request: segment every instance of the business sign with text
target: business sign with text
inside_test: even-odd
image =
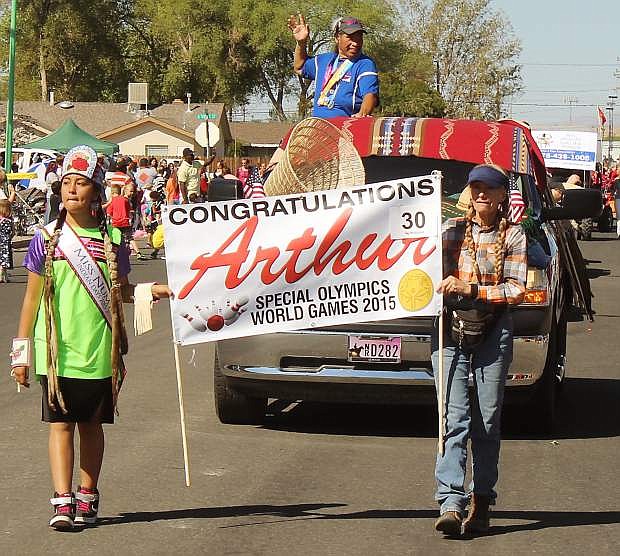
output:
[[[283,331],[409,316],[437,315],[441,308],[441,296],[435,292],[442,278],[441,233],[441,177],[432,175],[402,179],[350,188],[257,199],[163,207],[163,216],[169,285],[175,293],[171,308],[176,341],[183,345]]]
[[[550,130],[533,130],[532,134],[542,152],[546,167],[581,170],[594,170],[596,162],[600,157],[596,158],[599,147],[597,134],[593,132]]]

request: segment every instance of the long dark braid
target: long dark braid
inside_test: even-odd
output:
[[[118,267],[117,254],[114,249],[107,225],[105,214],[99,203],[96,214],[99,223],[99,227],[104,243],[104,250],[111,281],[110,288],[110,309],[112,324],[112,344],[111,349],[112,383],[114,399],[115,405],[120,386],[120,381],[122,370],[122,355],[126,354],[128,350],[128,340],[125,326],[121,286],[118,280]]]
[[[506,216],[508,214],[509,204],[509,197],[507,196],[500,206],[501,213],[501,217],[498,228],[498,234],[495,247],[495,264],[496,284],[499,284],[503,276],[504,264],[506,252],[506,247],[505,242],[506,236],[509,226],[509,222]]]
[[[63,208],[60,212],[53,233],[47,241],[44,271],[44,301],[46,332],[48,389],[47,387],[48,403],[51,409],[56,410],[56,402],[63,414],[67,414],[67,409],[59,386],[57,373],[58,351],[58,342],[56,321],[53,301],[55,293],[53,274],[53,258],[68,211]]]

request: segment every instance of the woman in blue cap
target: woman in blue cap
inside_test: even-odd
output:
[[[512,360],[513,328],[510,306],[520,303],[524,297],[527,273],[527,252],[526,237],[521,227],[508,221],[508,174],[496,165],[478,165],[471,170],[468,181],[471,197],[465,217],[450,219],[443,226],[443,280],[438,291],[443,293],[449,316],[445,332],[443,352],[444,371],[442,388],[445,395],[445,405],[441,409],[445,423],[444,450],[437,455],[435,474],[437,484],[436,499],[440,505],[440,515],[435,524],[435,529],[448,535],[486,533],[489,527],[489,507],[495,503],[500,445],[500,422],[506,376]],[[473,478],[468,492],[465,485],[468,440],[471,440]],[[438,384],[438,327],[436,327],[431,346],[435,379]],[[471,508],[464,522],[464,512],[471,499]],[[473,379],[473,391],[468,388],[470,371]]]
[[[333,52],[311,56],[307,55],[307,42],[309,34],[309,28],[305,21],[304,16],[300,14],[298,18],[290,16],[288,26],[297,42],[294,58],[294,68],[296,73],[306,79],[315,81],[314,105],[312,115],[321,118],[331,118],[339,116],[348,116],[359,117],[371,115],[379,100],[379,86],[377,69],[374,61],[362,52],[365,30],[362,23],[357,18],[346,16],[335,21],[333,30],[334,34],[335,48]]]

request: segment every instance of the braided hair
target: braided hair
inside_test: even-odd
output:
[[[112,318],[112,342],[111,353],[113,397],[115,406],[120,388],[123,367],[122,356],[128,352],[128,341],[124,321],[121,288],[118,278],[118,269],[117,254],[113,247],[112,241],[107,226],[106,218],[99,199],[96,202],[95,212],[104,244],[104,249],[106,260],[110,275],[110,311]],[[48,382],[48,404],[54,411],[58,406],[65,415],[67,410],[58,381],[57,370],[58,348],[56,317],[53,302],[55,291],[53,276],[53,258],[67,214],[67,210],[63,208],[60,213],[53,232],[47,241],[45,262],[44,287],[44,300],[46,331]]]
[[[117,253],[114,249],[107,225],[106,217],[100,202],[97,202],[96,216],[99,223],[99,227],[104,243],[104,251],[110,276],[110,307],[112,330],[111,362],[112,370],[112,386],[115,406],[120,387],[123,370],[122,356],[128,352],[128,340],[125,325],[121,286],[118,279],[118,268]]]
[[[498,234],[495,246],[495,254],[494,269],[496,280],[495,285],[499,284],[503,276],[504,265],[506,250],[505,240],[509,224],[507,217],[509,206],[509,198],[507,194],[498,208],[498,215],[499,219],[498,228]],[[474,276],[477,283],[479,280],[480,273],[477,259],[477,246],[473,239],[472,224],[475,214],[474,204],[471,198],[465,216],[465,228],[464,241],[471,259],[474,272]],[[475,167],[490,167],[498,171],[507,176],[506,170],[494,164],[483,164]]]
[[[57,368],[58,348],[56,318],[53,302],[55,291],[53,276],[53,258],[67,214],[65,207],[60,212],[53,232],[47,242],[44,270],[44,287],[43,296],[45,312],[47,356],[47,364],[48,386],[47,390],[48,404],[53,410],[57,409],[56,402],[62,413],[67,414],[67,409],[58,383]]]

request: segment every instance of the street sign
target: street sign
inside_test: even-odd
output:
[[[200,113],[202,114],[197,114],[196,118],[199,120],[215,120],[217,117],[217,115],[213,113]]]
[[[213,122],[203,122],[195,129],[195,139],[198,144],[203,147],[213,147],[220,141],[220,130]]]

